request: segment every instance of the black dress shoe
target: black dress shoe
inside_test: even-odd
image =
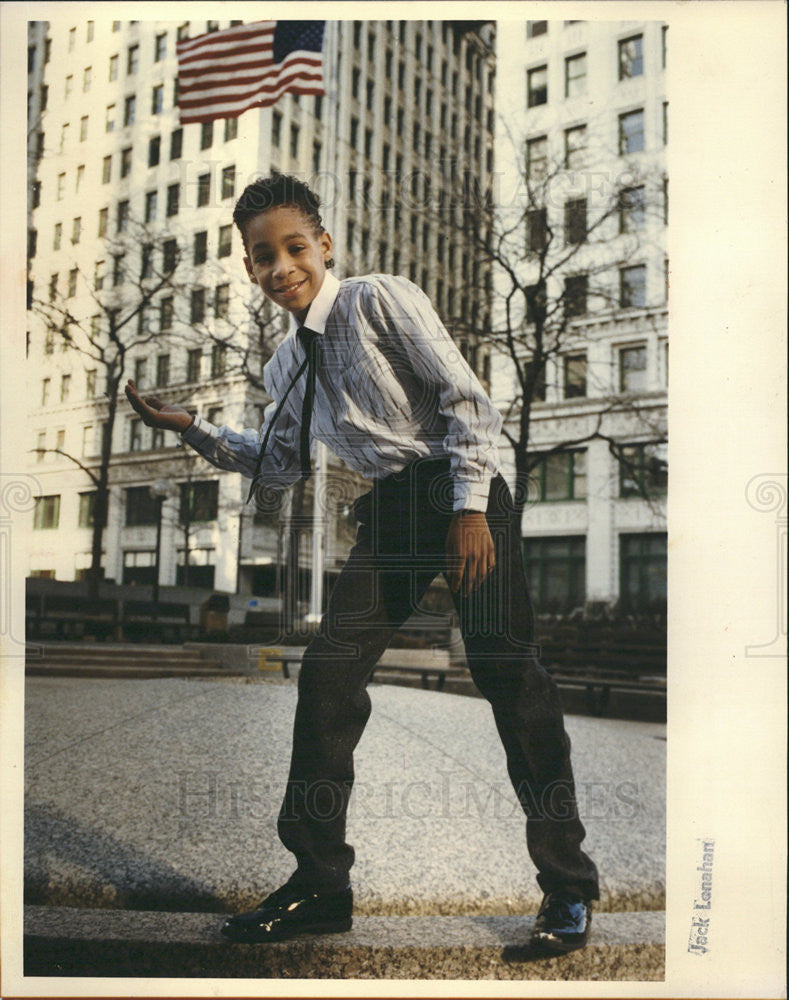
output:
[[[576,895],[558,891],[545,895],[539,910],[532,933],[530,943],[532,947],[555,953],[564,953],[584,946],[587,942],[591,921],[591,906],[589,902]]]
[[[349,884],[344,890],[332,892],[316,892],[286,883],[263,900],[258,908],[250,912],[228,917],[220,932],[231,941],[245,943],[280,941],[304,933],[332,933],[350,930],[352,923],[353,894]]]

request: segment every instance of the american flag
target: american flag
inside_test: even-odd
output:
[[[301,94],[324,94],[322,51],[325,21],[264,21],[235,26],[222,31],[205,34],[177,43],[179,108],[181,124],[236,117],[252,107],[273,105],[286,91]]]

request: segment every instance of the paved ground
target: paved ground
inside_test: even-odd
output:
[[[293,684],[170,679],[144,681],[31,678],[27,680],[25,880],[28,904],[216,912],[251,905],[291,874],[291,858],[276,838],[275,821],[286,772],[295,690]],[[487,704],[479,699],[382,685],[372,687],[373,714],[357,753],[357,776],[349,824],[349,838],[357,850],[354,887],[359,915],[521,914],[534,912],[541,896],[525,846],[524,820],[507,779],[503,754]],[[663,910],[665,895],[665,726],[658,724],[568,716],[581,814],[587,828],[586,848],[598,864],[603,882],[599,911]]]

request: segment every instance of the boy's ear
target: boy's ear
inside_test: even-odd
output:
[[[327,262],[331,257],[333,250],[333,243],[331,235],[328,232],[324,231],[320,237],[321,246],[324,253],[324,258]]]
[[[255,278],[250,259],[247,255],[244,255],[243,260],[246,271],[249,278],[253,283],[256,283],[256,278]]]

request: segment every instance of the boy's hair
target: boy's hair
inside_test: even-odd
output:
[[[259,178],[247,186],[238,200],[233,213],[233,220],[241,233],[245,249],[247,249],[245,226],[253,218],[259,214],[275,207],[293,207],[299,209],[305,216],[312,227],[316,236],[322,235],[325,231],[319,211],[320,199],[307,185],[292,175],[276,174],[265,178]],[[327,268],[334,267],[334,259],[325,262]]]

